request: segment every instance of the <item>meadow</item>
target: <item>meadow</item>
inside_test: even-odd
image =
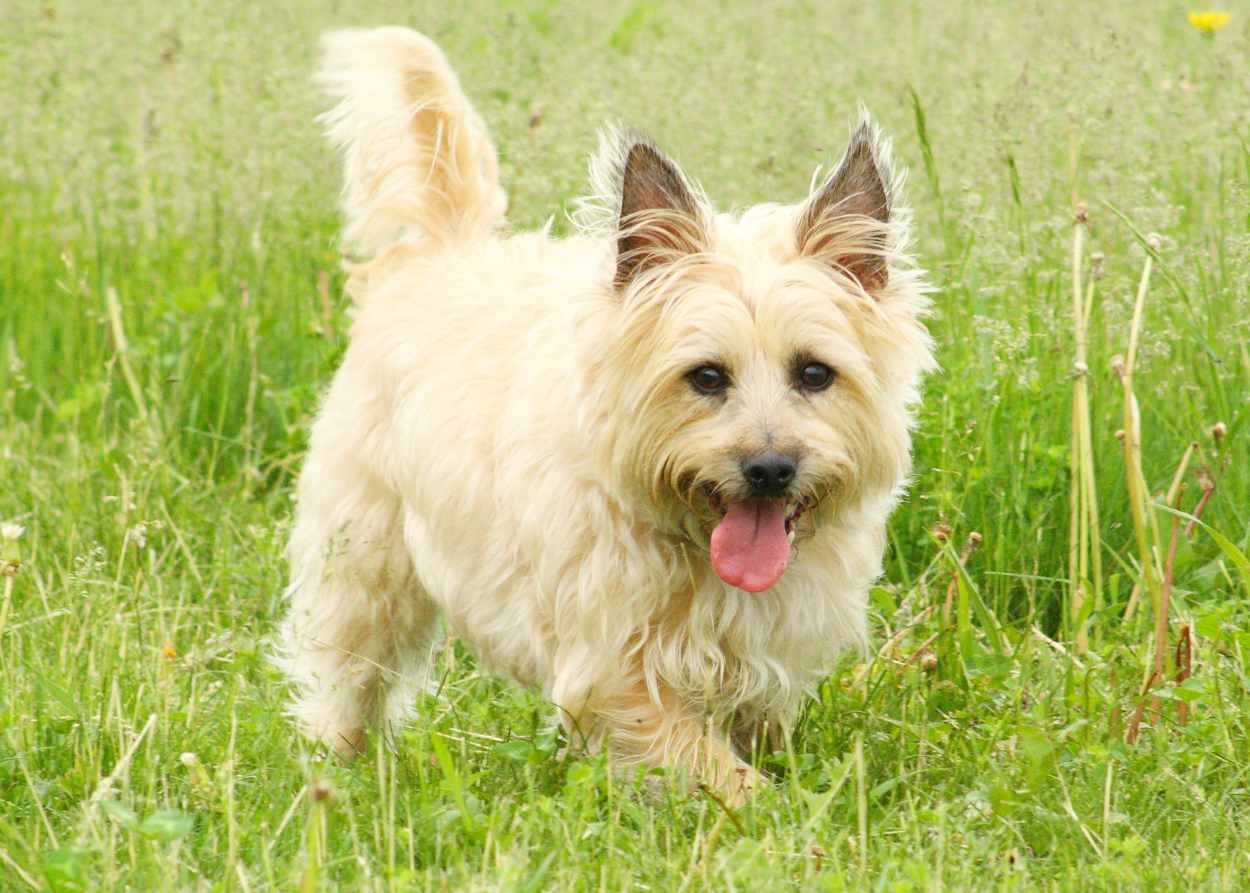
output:
[[[1236,889],[1250,876],[1250,180],[1250,17],[1236,10],[1221,28],[1172,0],[1100,3],[843,2],[558,4],[552,0],[221,2],[6,0],[0,12],[0,889],[143,890]],[[861,99],[887,129],[909,174],[919,257],[936,286],[931,324],[943,370],[926,381],[911,491],[892,520],[885,576],[872,594],[873,653],[848,656],[817,693],[786,749],[756,757],[775,782],[741,811],[700,793],[647,796],[598,757],[566,756],[541,696],[488,676],[453,642],[438,650],[437,685],[398,740],[345,767],[299,740],[283,714],[284,686],[266,656],[282,603],[284,538],[309,419],[344,347],[351,314],[339,292],[338,167],[314,120],[325,104],[310,82],[321,30],[353,24],[410,24],[441,42],[496,137],[514,226],[565,230],[600,123],[621,119],[654,135],[723,207],[797,198],[840,150]]]

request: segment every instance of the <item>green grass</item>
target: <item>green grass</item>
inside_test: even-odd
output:
[[[1193,30],[1180,3],[1069,4],[871,3],[563,5],[543,0],[492,3],[124,4],[15,0],[0,13],[0,520],[27,528],[0,556],[17,572],[0,579],[0,889],[15,889],[839,889],[1233,889],[1250,872],[1250,567],[1244,562],[1250,531],[1250,139],[1245,118],[1250,20],[1239,12],[1213,39]],[[620,118],[652,132],[725,205],[794,198],[839,148],[861,98],[882,121],[911,170],[919,253],[939,288],[933,325],[944,370],[927,384],[912,492],[891,523],[887,574],[873,597],[875,658],[846,662],[819,691],[786,752],[760,757],[777,782],[733,816],[704,795],[646,798],[595,758],[561,758],[541,698],[483,674],[458,646],[439,653],[440,689],[397,743],[343,768],[302,744],[282,715],[283,684],[264,657],[282,603],[282,546],[308,419],[344,345],[348,317],[337,295],[337,167],[312,120],[322,104],[308,83],[319,30],[338,24],[416,25],[442,42],[498,138],[516,225],[563,224],[601,120]],[[1193,677],[1162,688],[1161,715],[1130,747],[1124,738],[1151,667],[1154,620],[1148,595],[1124,618],[1139,569],[1120,442],[1124,401],[1110,359],[1124,352],[1144,251],[1131,228],[1163,237],[1146,304],[1136,374],[1147,488],[1164,492],[1188,443],[1199,443],[1180,508],[1194,510],[1202,467],[1218,484],[1192,540],[1180,537],[1169,636],[1193,632]],[[1067,601],[1073,336],[1070,260],[1074,199],[1090,206],[1088,249],[1106,256],[1090,327],[1092,437],[1105,585],[1080,654]],[[956,556],[973,530],[984,542],[957,574]],[[128,346],[123,352],[108,310],[112,291]],[[1155,515],[1165,544],[1172,515]]]

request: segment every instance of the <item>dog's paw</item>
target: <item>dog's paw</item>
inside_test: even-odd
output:
[[[727,806],[734,808],[741,808],[768,784],[765,777],[753,767],[746,763],[741,762],[731,768],[727,778],[720,783],[719,788],[722,798]]]
[[[727,808],[738,809],[745,805],[761,790],[768,785],[766,777],[750,765],[740,760],[720,767],[714,774],[707,776],[699,786],[701,790],[710,795]]]
[[[354,728],[352,729],[343,729],[325,733],[319,736],[320,741],[325,745],[344,763],[350,763],[360,754],[364,752],[366,745],[366,735],[363,728]]]
[[[643,802],[653,807],[659,807],[665,804],[674,791],[674,783],[672,777],[665,773],[653,772],[647,772],[640,778],[639,789]]]

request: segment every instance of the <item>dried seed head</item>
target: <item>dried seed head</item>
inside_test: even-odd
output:
[[[318,778],[313,781],[309,789],[309,795],[313,802],[325,802],[332,798],[333,794],[333,790],[329,782],[322,778]]]
[[[1088,223],[1088,210],[1086,204],[1083,202],[1077,202],[1075,209],[1075,223],[1083,225]]]
[[[1105,256],[1100,252],[1095,252],[1090,255],[1091,268],[1090,273],[1092,279],[1096,281],[1102,279],[1105,274]]]
[[[975,547],[979,546],[983,539],[982,534],[977,531],[973,531],[969,533],[967,543]]]
[[[1218,445],[1227,434],[1227,426],[1222,422],[1218,422],[1211,427],[1209,432],[1211,437]]]
[[[1125,439],[1125,431],[1122,429],[1120,429],[1115,432],[1114,436],[1119,442],[1123,443]]]
[[[1115,355],[1112,359],[1110,363],[1112,371],[1118,376],[1123,377],[1126,371],[1125,359],[1120,355]]]
[[[922,670],[927,673],[933,672],[938,667],[938,659],[935,653],[930,649],[926,649],[924,653],[920,656],[919,664]]]
[[[943,543],[948,541],[952,533],[952,528],[944,521],[939,521],[934,526],[931,532],[935,539]]]
[[[1162,236],[1156,233],[1149,233],[1146,238],[1147,245],[1154,251],[1158,251],[1162,248],[1163,242]]]
[[[20,569],[20,561],[14,560],[0,562],[0,577],[15,577],[18,573]]]

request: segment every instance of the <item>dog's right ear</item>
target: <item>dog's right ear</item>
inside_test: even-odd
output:
[[[888,283],[890,250],[897,236],[891,229],[897,186],[889,162],[889,144],[864,112],[853,135],[840,164],[809,199],[799,215],[796,235],[800,255],[818,259],[854,278],[869,295],[880,294]]]
[[[675,163],[650,141],[637,135],[616,133],[606,137],[595,166],[610,177],[618,198],[616,225],[617,250],[615,284],[621,290],[646,271],[704,249],[707,243],[705,218],[698,197]]]

